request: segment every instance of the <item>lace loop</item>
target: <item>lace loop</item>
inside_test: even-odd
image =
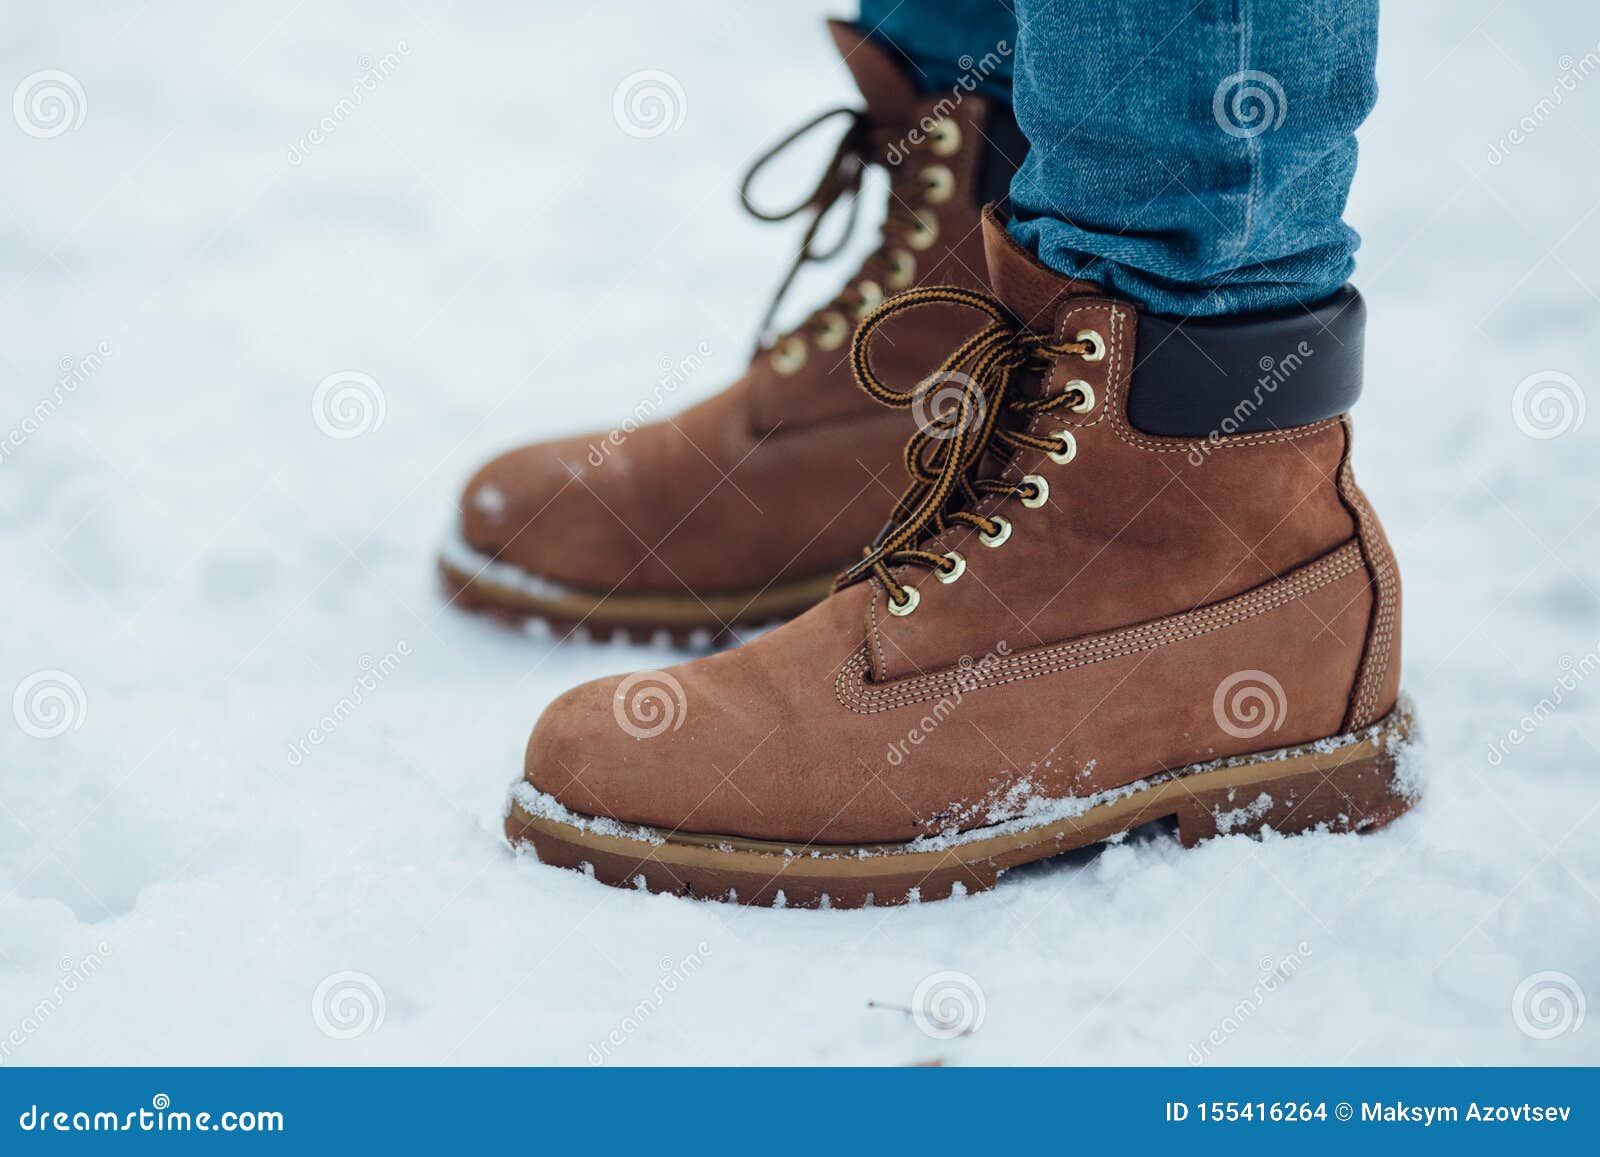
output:
[[[851,363],[859,386],[873,398],[891,408],[911,408],[922,424],[906,445],[905,464],[912,481],[898,500],[888,523],[861,559],[836,579],[835,590],[869,577],[881,584],[895,606],[904,606],[906,590],[891,574],[890,567],[911,564],[944,571],[951,565],[944,553],[920,548],[924,540],[956,524],[968,525],[990,538],[1001,538],[1006,522],[971,510],[987,495],[1021,499],[1035,497],[1039,489],[1029,482],[1016,483],[980,475],[986,465],[1025,449],[1047,453],[1061,449],[1059,440],[1032,435],[1024,428],[1034,416],[1082,401],[1076,388],[1048,397],[1021,397],[1016,387],[1018,370],[1044,368],[1056,357],[1091,354],[1093,344],[1027,331],[989,294],[956,287],[910,289],[886,302],[863,319],[851,344]],[[962,343],[933,372],[908,389],[896,389],[879,378],[870,361],[871,343],[884,324],[900,313],[930,305],[955,306],[981,313],[989,322]]]
[[[865,132],[864,114],[847,106],[839,106],[823,112],[793,130],[762,153],[751,163],[741,180],[739,196],[742,207],[757,220],[773,223],[789,220],[808,208],[824,208],[831,205],[841,193],[859,184]],[[768,163],[819,126],[839,116],[847,116],[850,122],[818,184],[809,195],[788,209],[770,212],[760,209],[751,198],[751,189],[758,175]]]
[[[762,222],[782,222],[811,211],[799,248],[784,274],[759,325],[755,353],[759,354],[776,343],[771,327],[800,270],[807,264],[825,262],[839,255],[855,233],[864,173],[871,164],[889,169],[892,192],[878,250],[867,258],[853,283],[808,319],[806,326],[820,333],[819,316],[831,309],[853,317],[878,306],[882,287],[904,285],[914,274],[915,263],[908,251],[928,248],[937,236],[937,220],[916,207],[925,200],[926,187],[912,191],[902,170],[904,158],[894,147],[904,134],[898,127],[872,123],[865,111],[839,106],[819,114],[786,135],[754,160],[740,181],[739,196],[744,210]],[[774,158],[824,124],[843,115],[850,121],[812,192],[790,207],[768,212],[755,204],[750,191],[757,177]],[[848,218],[834,240],[824,248],[819,242],[823,222],[842,200],[848,204]],[[913,175],[918,184],[927,185],[920,175]]]
[[[775,223],[789,220],[809,209],[812,213],[798,251],[790,263],[758,327],[757,351],[766,348],[774,319],[788,291],[803,265],[814,262],[825,262],[838,255],[854,231],[859,209],[858,195],[870,148],[865,114],[842,105],[826,111],[799,126],[756,158],[745,172],[739,188],[740,203],[748,214],[762,222]],[[769,162],[819,126],[842,115],[849,118],[849,124],[812,193],[789,208],[773,212],[764,211],[753,202],[750,191],[758,175]],[[836,241],[824,250],[816,247],[821,224],[841,198],[848,198],[848,218]]]

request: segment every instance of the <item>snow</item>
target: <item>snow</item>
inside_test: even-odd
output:
[[[440,532],[436,549],[438,556],[459,571],[483,581],[537,598],[552,599],[575,593],[573,589],[478,551],[468,544],[458,528],[452,527]],[[486,488],[490,492],[499,495],[500,491]],[[477,497],[481,499],[483,491]]]
[[[888,910],[753,910],[622,891],[512,855],[499,838],[502,803],[538,710],[575,681],[662,660],[647,648],[558,647],[443,607],[431,556],[463,482],[486,456],[521,439],[607,429],[635,413],[666,366],[704,351],[663,409],[702,398],[735,373],[795,232],[741,221],[733,194],[745,158],[814,111],[850,98],[811,5],[444,6],[251,8],[117,2],[40,7],[0,45],[5,89],[44,69],[74,77],[87,103],[80,126],[36,137],[0,123],[0,440],[0,685],[29,727],[0,716],[0,1063],[1013,1062],[1084,1063],[1600,1063],[1600,1034],[1576,1015],[1600,990],[1600,590],[1596,417],[1557,436],[1600,383],[1599,75],[1578,71],[1597,34],[1579,0],[1525,7],[1466,0],[1443,25],[1425,6],[1385,6],[1381,100],[1349,213],[1366,238],[1358,281],[1370,299],[1369,392],[1358,408],[1357,466],[1405,567],[1405,684],[1418,701],[1427,792],[1412,814],[1368,837],[1219,838],[1188,852],[1159,831],[1010,873],[994,893]],[[905,1010],[926,980],[955,973],[977,1028],[936,1036]],[[683,114],[621,132],[612,114],[620,81],[656,70]],[[800,161],[764,177],[773,190],[815,174]]]
[[[1217,831],[1222,834],[1226,834],[1266,815],[1271,810],[1274,800],[1270,793],[1262,792],[1247,806],[1225,811],[1219,808],[1213,808],[1213,814]]]

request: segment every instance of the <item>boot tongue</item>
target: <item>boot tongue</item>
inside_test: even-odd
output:
[[[982,223],[984,245],[991,290],[1006,308],[1030,329],[1039,332],[1052,330],[1058,310],[1067,298],[1085,295],[1103,295],[1103,289],[1091,282],[1066,277],[1046,267],[1032,254],[1021,247],[1010,235],[996,205],[992,203],[985,207]]]
[[[920,98],[916,87],[885,46],[871,39],[857,25],[830,18],[828,26],[837,47],[864,98],[870,119],[876,126],[908,124]]]

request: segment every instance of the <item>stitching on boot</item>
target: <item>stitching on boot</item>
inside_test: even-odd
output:
[[[1356,686],[1356,692],[1346,722],[1347,726],[1364,726],[1373,721],[1378,696],[1387,676],[1398,615],[1398,600],[1396,596],[1396,568],[1392,553],[1387,549],[1370,506],[1354,478],[1347,445],[1346,453],[1338,475],[1339,491],[1356,516],[1359,543],[1374,587],[1376,604]]]
[[[878,615],[878,602],[880,591],[880,585],[874,582],[869,609],[870,636],[877,651],[879,667],[887,674],[889,669],[883,644],[883,639],[881,627]]]
[[[957,669],[904,679],[886,687],[874,687],[865,681],[871,666],[866,644],[860,646],[834,678],[836,697],[842,706],[858,714],[873,714],[938,698],[959,691],[966,692],[1047,675],[1155,649],[1232,626],[1305,597],[1364,568],[1364,555],[1359,540],[1352,540],[1330,554],[1279,579],[1245,593],[1199,609],[1165,617],[1138,626],[1004,658],[983,670]]]

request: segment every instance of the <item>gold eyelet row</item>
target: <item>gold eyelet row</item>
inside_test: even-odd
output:
[[[1032,496],[1019,498],[1024,507],[1031,509],[1041,508],[1049,502],[1050,484],[1043,475],[1031,473],[1023,476],[1020,484],[1030,486],[1033,491]],[[992,533],[979,530],[976,537],[986,547],[997,550],[1011,538],[1014,528],[1011,520],[995,514],[990,520],[997,526]],[[948,571],[936,568],[933,575],[943,584],[955,583],[965,573],[967,566],[964,556],[956,551],[946,551],[943,557],[952,563]],[[1070,430],[1062,429],[1054,432],[1053,436],[1062,442],[1063,450],[1047,454],[1053,461],[1063,464],[1070,462],[1076,455],[1076,438]],[[907,596],[906,603],[896,604],[891,597],[889,604],[890,612],[898,617],[911,614],[920,603],[920,596],[914,587],[902,584]]]
[[[770,353],[770,364],[780,376],[792,376],[805,365],[808,355],[807,345],[801,335],[791,335],[777,344]],[[821,326],[813,332],[814,341],[820,350],[829,351],[840,348],[849,337],[851,330],[850,320],[837,310],[827,310],[820,317]],[[854,287],[860,300],[853,312],[859,321],[884,301],[884,289],[872,280],[863,280]]]
[[[855,287],[860,301],[854,312],[859,321],[884,301],[885,291],[896,292],[913,287],[917,276],[917,262],[913,251],[926,251],[936,244],[940,236],[939,220],[935,213],[925,208],[913,212],[914,228],[904,241],[908,248],[895,248],[888,252],[888,270],[883,287],[871,280],[864,280]],[[923,200],[929,205],[946,204],[954,195],[957,181],[953,170],[942,163],[925,166],[919,175],[924,185]],[[808,353],[805,341],[798,335],[792,335],[775,346],[770,356],[771,367],[781,376],[792,376],[806,364]],[[822,325],[813,332],[818,349],[830,351],[840,348],[849,337],[850,322],[839,310],[829,310],[821,316]],[[959,124],[948,118],[941,118],[929,129],[929,151],[940,157],[951,157],[960,150],[963,138]]]

